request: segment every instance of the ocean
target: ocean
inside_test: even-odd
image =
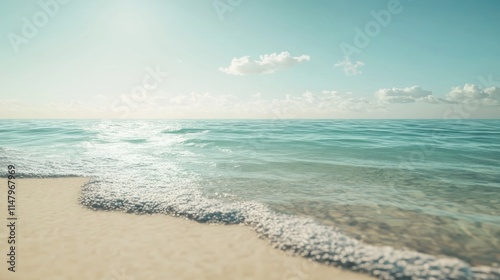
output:
[[[275,247],[320,262],[372,274],[382,279],[500,279],[500,120],[272,120],[0,120],[0,165],[7,171],[7,165],[16,165],[17,175],[27,178],[82,176],[92,178],[81,190],[80,204],[98,211],[121,211],[133,214],[164,214],[182,217],[204,223],[243,224],[252,228]]]

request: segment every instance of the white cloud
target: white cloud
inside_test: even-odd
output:
[[[0,106],[2,109],[2,111],[12,111],[19,110],[22,108],[22,104],[19,100],[15,99],[6,99],[4,100],[0,100]]]
[[[326,91],[318,93],[307,91],[305,93],[297,95],[292,95],[288,94],[280,98],[267,98],[260,94],[254,94],[250,99],[243,99],[230,95],[219,95],[208,93],[193,93],[175,96],[164,96],[152,97],[145,106],[131,113],[131,117],[141,116],[141,111],[147,111],[157,117],[186,118],[322,118],[343,117],[350,113],[357,112],[369,112],[380,109],[378,104],[363,98],[354,97],[349,94],[341,94],[335,91]]]
[[[500,105],[500,88],[496,87],[491,87],[484,89],[480,89],[476,84],[466,84],[462,87],[453,87],[451,91],[442,98],[434,96],[431,91],[424,90],[417,86],[404,88],[380,89],[374,94],[377,100],[382,103],[408,103],[421,102],[438,104],[439,103],[454,103],[456,104],[474,101],[479,105],[489,106],[496,105]]]
[[[279,54],[275,53],[262,55],[260,56],[260,60],[252,60],[249,56],[245,56],[240,58],[233,58],[230,65],[226,68],[220,67],[218,70],[227,74],[236,75],[261,74],[268,74],[276,72],[278,70],[291,67],[292,66],[302,62],[309,61],[310,57],[307,55],[303,55],[296,57],[291,56],[288,52],[284,51]]]
[[[110,115],[108,108],[90,103],[85,103],[80,101],[74,100],[67,102],[52,102],[43,104],[33,103],[29,101],[11,100],[0,100],[0,106],[5,108],[8,104],[8,110],[0,111],[0,118],[18,119],[29,118],[29,119],[36,118],[73,118],[106,117]]]
[[[381,102],[386,103],[413,103],[419,101],[427,102],[432,103],[440,103],[441,99],[437,98],[433,96],[431,91],[424,90],[416,85],[412,87],[402,88],[387,88],[378,90],[375,94],[376,99]]]
[[[500,105],[500,88],[496,87],[491,87],[484,89],[480,89],[477,85],[471,84],[466,84],[462,87],[454,87],[446,96],[447,100],[458,103],[460,103],[472,101],[476,101],[480,104],[485,105]]]
[[[434,96],[431,91],[428,91],[416,86],[404,88],[387,88],[378,90],[375,94],[375,98],[381,103],[410,103],[421,102],[438,104],[441,103],[452,103],[457,104],[475,102],[479,105],[490,106],[500,105],[500,88],[496,87],[491,87],[483,89],[474,84],[466,84],[463,86],[453,87],[451,91],[444,96],[443,98]]]
[[[343,69],[344,73],[348,76],[360,74],[363,73],[357,68],[359,68],[365,65],[365,63],[361,61],[357,61],[354,63],[351,62],[350,58],[346,56],[343,61],[340,62],[335,64],[334,67],[343,67]]]
[[[334,91],[325,91],[319,92],[307,91],[300,94],[290,94],[280,97],[270,97],[266,94],[257,93],[245,98],[228,95],[209,93],[192,93],[179,95],[171,94],[161,94],[152,96],[144,101],[132,104],[120,103],[121,107],[129,106],[126,118],[174,118],[178,119],[191,118],[199,119],[210,118],[233,118],[237,119],[264,118],[420,118],[442,118],[452,107],[459,111],[468,110],[465,117],[482,118],[500,117],[500,111],[497,106],[500,105],[500,89],[495,87],[481,89],[474,85],[466,85],[462,87],[455,87],[443,98],[434,96],[431,92],[416,86],[404,88],[391,88],[378,90],[373,98],[358,97],[353,94]],[[95,102],[91,103],[76,101],[40,104],[17,100],[0,100],[0,105],[8,109],[0,112],[0,118],[121,118],[121,114],[112,105],[111,100],[107,103]],[[480,110],[471,110],[471,100],[475,100],[477,105]]]
[[[263,95],[259,92],[256,93],[251,95],[253,96],[251,97],[257,98],[261,98],[262,96]]]

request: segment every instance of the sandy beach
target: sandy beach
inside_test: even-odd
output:
[[[96,212],[80,206],[77,200],[80,188],[89,179],[83,178],[59,178],[55,179],[16,179],[16,252],[15,272],[9,271],[7,261],[9,251],[6,242],[10,234],[7,219],[7,179],[1,179],[0,198],[1,203],[0,218],[4,224],[0,231],[2,263],[0,270],[0,279],[12,280],[59,279],[94,279],[113,280],[166,279],[331,279],[374,279],[368,276],[315,263],[299,257],[291,256],[284,252],[271,248],[265,240],[259,239],[253,230],[244,226],[226,226],[202,224],[180,218],[176,218],[164,215],[136,215],[114,212]]]

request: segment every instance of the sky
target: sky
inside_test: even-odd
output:
[[[318,0],[314,1],[284,0],[155,0],[143,1],[121,0],[90,1],[60,0],[16,1],[0,0],[0,118],[147,118],[164,119],[247,118],[479,118],[500,118],[500,1],[494,0],[372,0]]]

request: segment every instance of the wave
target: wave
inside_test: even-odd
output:
[[[65,178],[77,178],[77,177],[81,178],[82,176],[83,175],[75,174],[50,174],[46,175],[27,173],[16,173],[15,177],[19,179],[46,179]],[[8,178],[9,174],[5,173],[4,174],[0,174],[0,178]]]
[[[140,144],[145,143],[149,140],[145,139],[125,139],[122,141],[134,144]]]
[[[169,134],[183,134],[200,133],[208,131],[206,129],[188,128],[179,128],[181,129],[171,130],[163,130],[162,133]]]
[[[382,247],[369,245],[348,236],[333,227],[322,225],[309,218],[297,217],[273,212],[264,204],[246,201],[230,202],[205,197],[197,188],[190,186],[188,181],[174,186],[169,186],[159,193],[157,189],[144,186],[132,188],[123,186],[114,182],[94,180],[83,186],[79,203],[93,210],[118,211],[137,214],[154,214],[158,213],[187,218],[201,223],[230,224],[242,224],[252,227],[260,236],[268,239],[275,248],[291,252],[317,262],[348,268],[352,270],[367,273],[382,279],[393,280],[407,279],[480,280],[500,280],[500,268],[488,267],[473,267],[465,262],[452,258],[443,258],[407,250],[399,250],[388,246]]]
[[[385,279],[500,279],[499,267],[475,267],[471,260],[481,253],[486,258],[477,264],[489,265],[497,260],[497,228],[487,231],[481,226],[488,222],[498,224],[498,172],[495,163],[500,154],[493,134],[483,134],[491,140],[476,143],[470,131],[498,131],[500,123],[490,122],[481,126],[481,122],[474,121],[456,128],[466,132],[456,135],[447,123],[414,121],[302,121],[270,123],[266,121],[57,121],[0,123],[4,131],[0,140],[0,163],[16,165],[19,170],[18,176],[27,178],[85,177],[94,179],[82,188],[80,203],[90,209],[145,214],[160,213],[188,218],[198,222],[222,224],[246,224],[276,247],[316,261],[367,273]],[[396,241],[402,234],[391,236],[379,231],[390,247],[373,246],[359,241],[334,226],[346,226],[331,219],[328,224],[320,224],[311,219],[278,213],[270,201],[288,203],[297,198],[311,201],[316,207],[304,215],[317,218],[332,208],[320,204],[323,199],[332,205],[347,204],[380,205],[387,211],[394,209],[418,210],[423,213],[404,217],[408,223],[429,213],[455,220],[449,223],[469,222],[463,227],[482,234],[460,238],[450,234],[456,244],[466,241],[455,248],[439,243],[439,238],[432,239],[434,235],[450,233],[454,230],[432,231],[443,224],[432,226],[419,220],[416,227],[426,225],[427,230],[406,231],[421,242],[431,238],[442,250],[416,253],[426,248],[418,243],[413,251],[395,249],[400,247]],[[234,197],[208,198],[214,192],[227,192]],[[297,208],[306,209],[306,205],[300,204],[290,214],[301,215]],[[436,257],[440,254],[460,257],[464,260]],[[465,251],[462,256],[449,249]],[[484,238],[484,242],[479,248],[476,241]],[[372,227],[378,226],[371,218]]]

